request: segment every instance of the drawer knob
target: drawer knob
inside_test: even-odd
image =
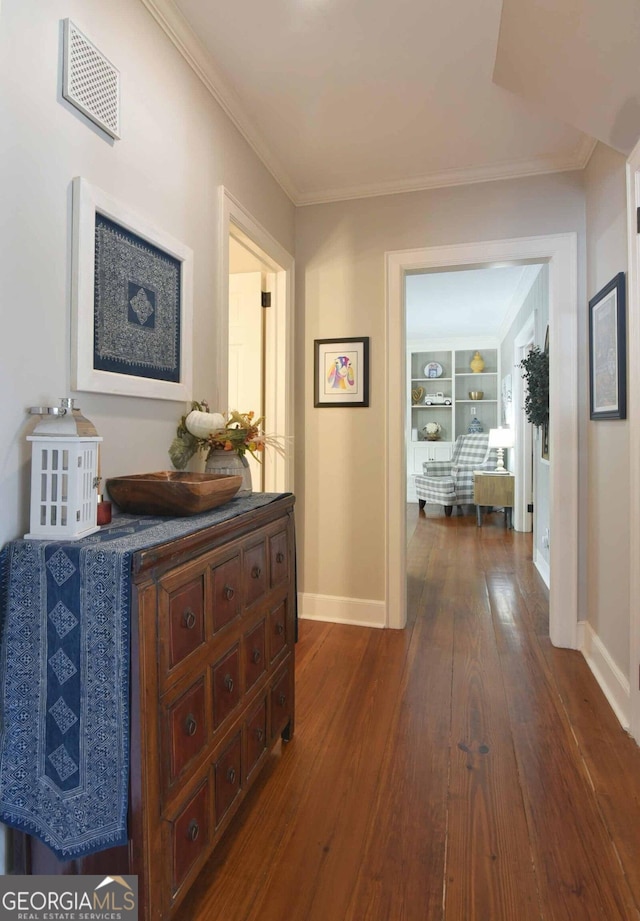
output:
[[[257,728],[255,733],[257,741],[260,742],[263,740],[264,736],[264,731],[261,727]]]
[[[235,594],[235,590],[230,586],[226,585],[223,590],[223,594],[225,599],[229,601],[233,598]]]
[[[183,612],[183,626],[189,629],[193,629],[196,623],[196,617],[192,609],[188,608]]]
[[[227,780],[230,785],[234,785],[236,777],[236,772],[234,768],[230,766],[227,772]]]
[[[283,708],[286,702],[286,696],[282,691],[278,696],[277,700],[278,704]]]
[[[189,824],[187,832],[187,837],[190,841],[194,841],[198,838],[199,832],[199,824],[194,818]]]
[[[261,567],[256,565],[252,568],[251,573],[251,577],[255,579],[259,579],[262,573]]]
[[[224,686],[227,692],[231,693],[234,687],[234,683],[233,679],[231,675],[227,674],[224,679]]]
[[[281,621],[276,624],[276,633],[281,636],[284,632],[284,625]]]
[[[279,551],[276,555],[276,562],[280,564],[284,562],[285,557],[283,552]]]
[[[187,735],[192,736],[196,733],[198,726],[197,721],[192,714],[188,714],[188,715],[185,721],[185,728]]]
[[[262,654],[260,648],[254,648],[251,658],[253,664],[258,664],[262,658]]]

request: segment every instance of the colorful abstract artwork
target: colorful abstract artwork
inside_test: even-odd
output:
[[[369,338],[349,338],[340,340],[315,340],[314,383],[314,407],[335,406],[345,406],[349,407],[369,405]]]

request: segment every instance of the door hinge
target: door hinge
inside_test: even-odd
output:
[[[527,512],[529,513],[533,513],[534,511],[534,504],[532,503],[528,503],[527,508]]]
[[[267,308],[271,307],[271,292],[261,292],[261,305],[263,308]]]

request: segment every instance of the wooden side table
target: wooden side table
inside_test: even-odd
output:
[[[482,507],[492,507],[505,508],[505,521],[508,527],[512,527],[512,511],[514,500],[514,489],[515,477],[511,474],[494,474],[482,472],[474,472],[474,501],[476,505],[477,526],[482,527]]]

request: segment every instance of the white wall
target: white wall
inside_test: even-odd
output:
[[[586,301],[583,325],[585,344],[583,367],[586,393],[584,450],[586,455],[588,499],[585,522],[588,539],[588,597],[584,614],[596,636],[625,676],[629,675],[629,569],[628,554],[630,527],[629,486],[629,425],[627,421],[615,420],[589,421],[588,394],[588,315]],[[625,157],[604,145],[598,144],[585,173],[587,228],[587,300],[591,298],[620,271],[627,271]]]
[[[1,301],[0,381],[3,409],[0,424],[0,544],[27,531],[29,452],[24,438],[29,422],[24,410],[30,405],[55,402],[70,389],[70,292],[71,180],[79,174],[194,250],[194,397],[207,398],[215,409],[222,380],[211,357],[220,313],[218,256],[220,223],[218,189],[222,183],[288,252],[294,249],[294,210],[291,203],[138,0],[3,0],[0,24],[0,201],[0,279]],[[167,449],[185,404],[96,394],[72,394],[104,438],[102,469],[104,476],[167,468]],[[111,141],[60,97],[61,20],[69,16],[122,73],[122,141]]]
[[[579,243],[579,301],[584,302],[585,246],[585,223],[582,175],[575,172],[507,181],[300,208],[297,215],[297,353],[304,357],[304,396],[297,405],[296,430],[305,432],[304,453],[299,453],[296,472],[298,499],[300,585],[305,597],[317,595],[378,600],[385,598],[384,551],[385,528],[383,499],[386,487],[384,439],[386,383],[382,372],[386,350],[384,252],[431,246],[576,231]],[[371,404],[369,409],[313,409],[313,339],[363,335],[371,336]]]

